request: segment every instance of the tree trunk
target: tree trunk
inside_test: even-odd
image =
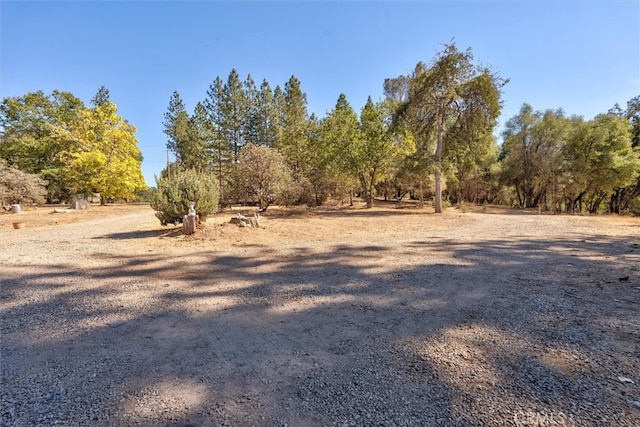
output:
[[[441,172],[441,158],[443,146],[444,121],[445,119],[444,114],[440,114],[438,118],[437,145],[435,155],[436,160],[435,181],[435,199],[434,201],[435,213],[442,213],[442,203]]]
[[[434,201],[435,213],[442,213],[442,199],[441,176],[441,171],[439,167],[437,167],[435,173],[435,197]]]

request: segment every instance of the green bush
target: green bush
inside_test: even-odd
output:
[[[162,225],[181,223],[184,215],[188,214],[190,202],[194,202],[196,212],[201,220],[205,220],[207,216],[217,211],[219,200],[219,186],[216,178],[209,174],[187,169],[188,170],[178,170],[169,177],[156,178],[156,188],[152,190],[149,196],[151,205]]]

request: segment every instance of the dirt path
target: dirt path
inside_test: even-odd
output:
[[[438,217],[427,210],[377,209],[370,210],[273,211],[263,218],[264,229],[247,230],[226,223],[230,213],[210,219],[206,228],[190,238],[158,225],[150,210],[74,223],[1,231],[0,244],[3,276],[0,305],[2,316],[2,385],[0,415],[4,425],[245,425],[638,425],[640,415],[640,221],[636,219],[553,216],[466,213],[450,210]]]

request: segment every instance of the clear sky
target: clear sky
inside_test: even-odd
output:
[[[40,2],[3,0],[0,4],[1,51],[0,96],[20,96],[39,89],[49,94],[55,89],[71,92],[88,104],[102,84],[110,90],[111,100],[118,105],[118,113],[138,128],[137,137],[144,156],[143,172],[149,186],[166,163],[166,140],[162,123],[172,92],[177,89],[190,111],[205,98],[208,87],[218,75],[225,81],[234,67],[244,80],[249,73],[258,85],[265,77],[273,89],[295,75],[307,95],[309,112],[324,117],[343,92],[354,109],[359,112],[369,95],[375,100],[381,99],[384,78],[410,73],[419,60],[428,63],[452,38],[460,49],[471,47],[477,62],[489,66],[510,82],[504,89],[504,106],[501,124],[514,115],[525,101],[537,110],[563,108],[567,114],[591,118],[618,103],[624,108],[628,100],[640,94],[640,1],[375,1],[318,2],[300,1],[257,2],[183,1]]]

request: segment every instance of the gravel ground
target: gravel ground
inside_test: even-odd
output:
[[[2,285],[0,290],[1,354],[0,422],[7,426],[55,425],[74,426],[482,426],[640,426],[640,219],[626,218],[537,215],[510,211],[431,214],[429,210],[375,208],[286,212],[274,210],[263,218],[264,229],[242,229],[227,223],[230,213],[209,220],[197,234],[185,238],[175,229],[160,227],[151,210],[137,210],[118,216],[17,230],[3,229],[0,238]]]

